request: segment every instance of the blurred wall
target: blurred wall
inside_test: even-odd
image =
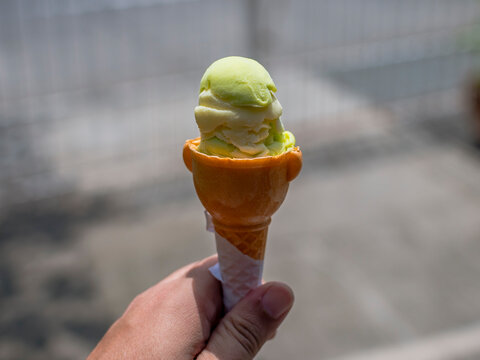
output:
[[[137,0],[68,1],[52,0],[4,0],[0,5],[0,207],[76,192],[105,192],[128,189],[141,184],[175,179],[185,174],[180,157],[180,150],[185,138],[197,136],[193,115],[199,79],[205,68],[217,58],[234,54],[256,57],[267,66],[277,84],[287,126],[296,131],[298,139],[306,145],[313,138],[328,138],[351,129],[385,121],[375,119],[378,111],[390,114],[400,111],[402,119],[430,111],[455,111],[455,97],[463,75],[470,67],[472,56],[458,47],[458,34],[476,19],[478,8],[474,0],[321,0],[261,0]]]

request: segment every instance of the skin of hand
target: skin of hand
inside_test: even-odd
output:
[[[294,298],[292,290],[286,284],[275,282],[266,283],[253,290],[225,315],[223,311],[221,285],[207,270],[217,262],[217,257],[213,256],[179,269],[135,298],[128,307],[125,312],[111,327],[90,355],[87,360],[106,359],[177,359],[220,360],[252,359],[267,340],[273,338],[278,327],[287,315],[293,304]]]

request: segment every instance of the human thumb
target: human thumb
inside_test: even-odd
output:
[[[277,328],[282,322],[293,305],[294,297],[292,290],[285,284],[277,282],[272,282],[263,285],[252,291],[233,308],[219,323],[212,334],[206,347],[198,356],[197,360],[212,360],[217,359],[221,360],[252,359],[267,340],[273,337]]]

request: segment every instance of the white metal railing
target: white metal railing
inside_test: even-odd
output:
[[[151,172],[154,163],[168,162],[171,169],[181,165],[171,162],[179,142],[196,134],[192,113],[199,79],[206,66],[218,57],[234,54],[257,57],[268,67],[279,86],[279,95],[285,104],[285,113],[291,126],[316,124],[316,129],[327,135],[339,117],[346,118],[357,109],[363,113],[371,106],[376,108],[405,103],[406,99],[438,93],[443,95],[436,101],[444,103],[445,96],[458,87],[471,63],[471,56],[458,46],[458,35],[477,19],[479,5],[473,0],[295,0],[191,0],[187,1],[143,0],[62,1],[58,0],[7,0],[0,2],[0,164],[0,203],[6,203],[12,187],[26,199],[56,194],[53,179],[73,179],[78,189],[95,189],[95,173],[101,170],[104,183],[116,183],[117,177],[106,173],[105,168],[119,166],[128,167],[123,159],[132,159],[131,164],[153,162],[133,171],[145,172],[145,181],[164,177],[160,170]],[[392,81],[390,97],[375,97],[375,92],[364,90],[384,86],[386,81]],[[296,98],[306,102],[305,106],[294,107]],[[429,96],[429,104],[434,104],[435,96]]]

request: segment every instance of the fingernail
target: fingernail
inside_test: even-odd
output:
[[[276,284],[271,286],[270,286],[263,296],[262,301],[262,305],[264,310],[268,315],[274,319],[277,319],[283,315],[286,311],[290,309],[293,303],[294,296],[292,290],[288,286],[281,284]]]

